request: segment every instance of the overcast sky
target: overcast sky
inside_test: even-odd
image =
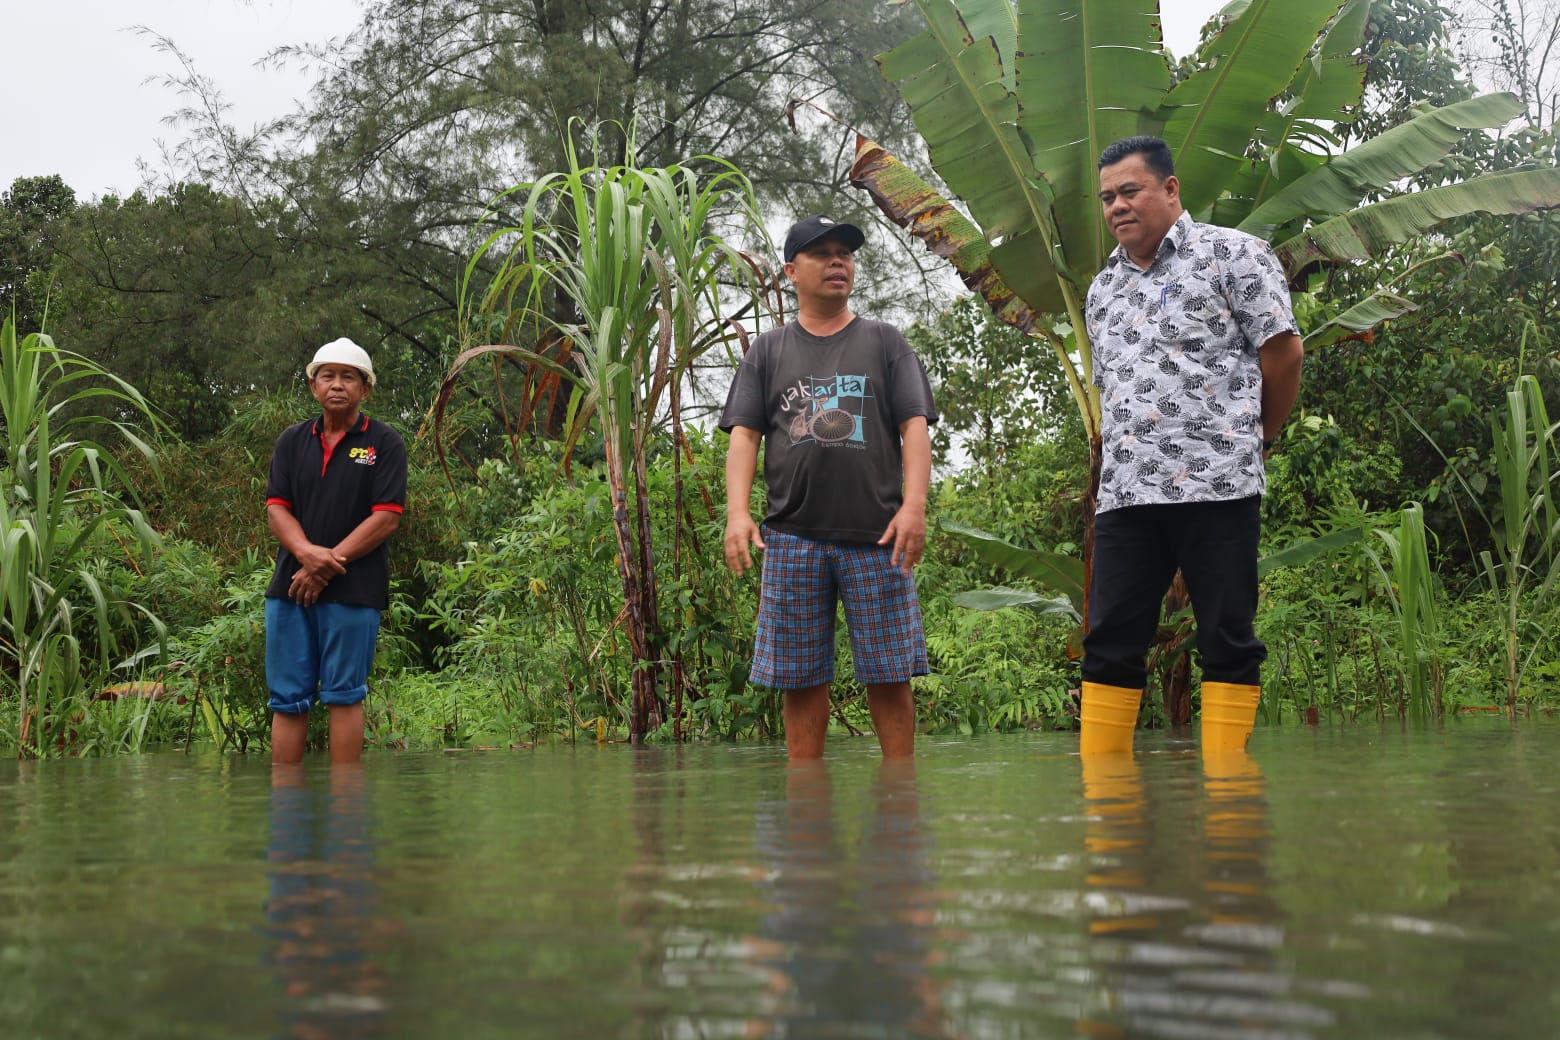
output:
[[[308,91],[314,76],[303,68],[258,67],[262,58],[278,46],[317,43],[346,36],[362,14],[360,0],[0,0],[0,38],[7,44],[3,84],[5,137],[0,143],[0,191],[8,188],[16,177],[59,173],[83,201],[109,193],[128,194],[143,181],[138,162],[160,173],[163,142],[171,146],[185,135],[163,121],[184,104],[165,79],[183,74],[176,57],[158,50],[153,36],[137,32],[137,26],[169,39],[194,62],[195,70],[215,83],[230,106],[226,121],[243,130],[293,110]],[[1185,54],[1195,43],[1199,27],[1228,0],[1160,0],[1167,45],[1173,54]]]

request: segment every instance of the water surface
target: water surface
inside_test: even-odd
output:
[[[1083,764],[1067,734],[923,742],[913,768],[883,767],[870,739],[835,741],[821,767],[789,768],[779,746],[549,748],[529,751],[371,755],[361,770],[332,770],[323,758],[275,774],[264,759],[167,754],[122,760],[0,764],[0,1037],[1033,1037],[1368,1038],[1539,1037],[1560,1033],[1560,778],[1554,765],[1560,729],[1474,720],[1437,732],[1356,726],[1336,731],[1258,730],[1250,755],[1204,763],[1193,741],[1140,733],[1136,755]]]

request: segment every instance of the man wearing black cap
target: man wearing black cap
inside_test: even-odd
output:
[[[719,427],[731,434],[727,463],[726,563],[740,575],[752,566],[750,547],[765,550],[752,682],[781,689],[788,753],[792,759],[820,758],[828,725],[837,602],[844,602],[857,680],[867,686],[869,710],[885,757],[906,757],[913,753],[915,717],[909,679],[929,671],[913,572],[923,553],[931,452],[928,426],[938,420],[926,372],[900,332],[891,325],[858,317],[848,308],[855,275],[854,253],[865,241],[860,229],[819,215],[795,223],[785,237],[784,270],[798,294],[798,319],[756,337],[733,381]],[[761,441],[769,510],[761,528],[753,521],[749,502]]]

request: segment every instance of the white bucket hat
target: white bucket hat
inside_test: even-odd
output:
[[[349,338],[342,337],[328,343],[319,348],[306,368],[306,376],[311,382],[320,366],[327,364],[342,364],[351,366],[360,370],[370,388],[375,387],[376,379],[371,360],[366,351]]]

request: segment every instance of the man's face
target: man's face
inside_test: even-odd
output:
[[[816,240],[798,252],[793,260],[784,267],[785,272],[794,284],[799,298],[821,302],[839,302],[848,299],[853,287],[855,266],[853,252],[839,236],[831,233]]]
[[[369,393],[369,386],[359,369],[350,365],[327,363],[319,367],[310,383],[311,392],[326,412],[349,417],[356,412]]]
[[[1173,176],[1162,179],[1148,167],[1143,154],[1134,154],[1100,170],[1100,193],[1104,218],[1114,237],[1134,259],[1149,259],[1155,254],[1162,240],[1181,213],[1178,180]]]

